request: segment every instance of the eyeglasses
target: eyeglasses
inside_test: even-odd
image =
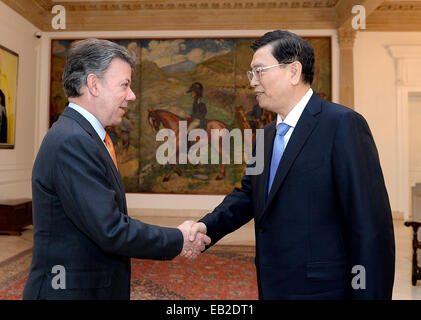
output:
[[[264,67],[260,67],[254,68],[249,71],[246,72],[248,78],[250,82],[253,80],[253,76],[257,81],[260,81],[261,77],[263,71],[271,68],[283,65],[286,65],[292,63],[290,62],[286,63],[281,63],[269,66]]]

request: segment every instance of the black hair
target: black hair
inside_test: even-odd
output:
[[[291,63],[298,60],[302,66],[302,82],[312,85],[314,74],[314,52],[311,44],[295,34],[287,31],[278,30],[276,31],[272,31],[265,34],[251,45],[251,48],[255,51],[264,46],[270,44],[272,48],[272,54],[279,63]]]

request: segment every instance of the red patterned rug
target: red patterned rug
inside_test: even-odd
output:
[[[158,299],[177,300],[199,300],[203,299],[222,300],[257,300],[257,285],[254,261],[254,247],[244,246],[215,246],[207,251],[195,260],[188,260],[178,257],[170,261],[161,261],[132,259],[131,300],[154,300]],[[0,263],[0,300],[21,300],[23,290],[28,274],[31,261],[32,249],[23,252]]]

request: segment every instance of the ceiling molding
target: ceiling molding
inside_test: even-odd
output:
[[[244,10],[240,13],[229,10],[213,11],[202,11],[199,16],[196,11],[185,11],[181,14],[176,11],[161,11],[155,14],[151,14],[150,12],[136,11],[128,15],[121,11],[97,12],[87,12],[82,15],[75,12],[68,12],[66,18],[66,30],[77,31],[87,30],[85,31],[130,30],[217,30],[231,29],[236,30],[259,29],[335,29],[335,17],[334,12],[328,9],[308,10],[303,11],[291,9],[280,11],[280,9],[273,9],[269,15],[266,9],[251,9],[249,10]],[[46,20],[43,30],[51,30],[50,22]]]
[[[233,9],[237,10],[242,9],[306,9],[333,8],[339,0],[318,0],[314,1],[302,0],[276,1],[272,0],[266,1],[237,0],[233,1],[224,0],[200,1],[175,1],[171,0],[145,1],[133,1],[128,0],[118,1],[63,1],[41,0],[31,0],[38,2],[46,11],[50,11],[54,5],[59,4],[71,11],[100,11],[121,10],[125,11],[132,10],[203,10],[208,9],[219,10],[217,9],[226,10]]]
[[[271,0],[169,0],[94,0],[90,1],[78,0],[0,0],[17,12],[30,22],[43,31],[57,31],[52,29],[51,21],[54,16],[51,12],[53,6],[59,4],[66,8],[66,31],[108,31],[141,30],[220,30],[228,29],[237,30],[262,29],[335,29],[350,27],[353,16],[352,7],[357,4],[365,6],[367,18],[366,23],[366,29],[361,31],[421,31],[421,1],[379,0],[285,0],[281,1]]]
[[[381,31],[385,32],[390,31],[421,31],[421,10],[385,10],[382,9],[374,11],[367,19],[366,24],[366,30],[361,31]]]
[[[385,1],[375,10],[380,11],[417,11],[421,10],[421,2],[417,1],[398,1],[400,2],[392,1]]]

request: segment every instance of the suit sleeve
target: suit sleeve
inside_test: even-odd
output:
[[[82,233],[106,252],[138,258],[164,260],[173,258],[180,253],[183,245],[183,237],[181,231],[175,228],[168,228],[150,225],[131,218],[124,213],[120,212],[115,190],[107,174],[106,162],[102,158],[97,144],[89,137],[78,135],[72,135],[60,146],[56,158],[54,169],[56,190],[61,201],[66,215]]]
[[[208,214],[198,221],[203,222],[207,227],[207,234],[211,239],[211,243],[208,247],[213,245],[226,235],[236,230],[248,222],[253,218],[252,185],[250,176],[245,174],[242,179],[240,188],[235,188],[234,191],[225,197],[221,204],[216,207],[213,212]]]
[[[395,248],[393,224],[391,210],[377,151],[371,132],[364,118],[356,112],[348,112],[342,116],[337,129],[333,149],[333,163],[334,177],[346,231],[346,242],[349,258],[350,273],[353,267],[357,266],[351,276],[355,282],[350,281],[350,290],[352,299],[391,299],[394,279],[395,257]],[[365,274],[360,271],[365,269]]]

